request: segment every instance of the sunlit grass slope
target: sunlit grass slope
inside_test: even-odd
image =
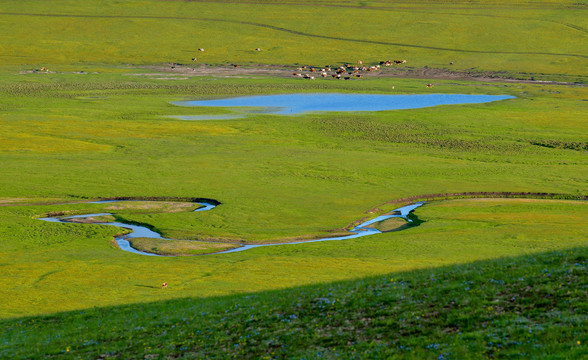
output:
[[[430,1],[402,2],[374,1],[365,2],[313,1],[297,2],[283,1],[243,2],[157,1],[83,1],[67,0],[58,2],[9,0],[0,5],[0,31],[2,38],[0,65],[57,65],[124,64],[146,64],[170,62],[192,63],[191,59],[197,57],[197,63],[222,64],[308,64],[319,65],[357,61],[374,62],[391,59],[406,59],[410,67],[450,68],[460,70],[493,71],[540,76],[544,74],[556,75],[562,79],[576,81],[586,77],[588,53],[585,46],[588,35],[587,8],[585,3],[571,0],[553,1],[434,2]]]
[[[588,276],[585,247],[464,264],[410,272],[396,272],[376,277],[244,295],[204,299],[181,299],[128,306],[100,308],[40,317],[0,321],[0,355],[10,359],[93,358],[161,359],[178,358],[327,359],[403,358],[407,359],[554,358],[578,359],[586,357],[586,290]],[[156,292],[175,291],[172,286],[166,290],[152,289]]]

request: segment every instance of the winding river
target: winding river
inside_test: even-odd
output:
[[[343,240],[378,234],[382,232],[374,228],[368,226],[395,217],[403,218],[409,222],[413,222],[408,217],[409,213],[425,203],[419,202],[413,204],[398,208],[389,213],[364,222],[350,230],[350,234],[345,236],[324,238],[302,241],[285,243],[259,244],[244,245],[229,250],[201,255],[214,255],[231,253],[243,251],[260,247],[292,245],[296,244],[327,241]],[[171,240],[162,237],[159,233],[152,231],[146,227],[118,222],[102,222],[97,224],[115,226],[131,230],[130,233],[117,237],[115,239],[120,249],[126,251],[141,255],[152,256],[170,256],[168,255],[161,255],[140,251],[132,247],[128,239],[133,238],[153,238],[167,240]],[[93,214],[87,214],[62,217],[49,217],[39,218],[39,220],[58,223],[72,223],[71,220],[78,218],[86,218],[113,215],[110,213],[95,213]],[[200,207],[193,211],[208,211],[214,209],[216,205],[209,203],[199,202]],[[92,202],[95,203],[117,202],[109,200],[105,201]]]

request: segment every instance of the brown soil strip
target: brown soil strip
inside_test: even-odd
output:
[[[459,199],[488,198],[519,198],[542,199],[567,200],[588,200],[588,195],[576,195],[553,193],[523,192],[460,192],[456,193],[447,193],[418,195],[409,197],[401,198],[383,203],[372,208],[367,211],[368,215],[349,224],[347,228],[356,226],[374,217],[374,213],[377,215],[388,212],[380,208],[391,205],[399,207],[421,201],[433,201]]]
[[[217,200],[208,198],[190,197],[167,197],[163,196],[159,197],[155,196],[134,196],[136,197],[128,196],[121,196],[117,197],[112,197],[100,198],[100,201],[136,200],[137,201],[151,201],[174,202],[203,202],[218,206],[222,203]]]
[[[361,72],[362,77],[367,78],[410,78],[414,79],[470,81],[489,82],[516,83],[550,85],[569,85],[584,86],[584,84],[575,82],[551,81],[512,78],[498,72],[476,72],[441,69],[398,67],[382,67],[378,70]],[[236,67],[232,65],[222,66],[199,64],[192,66],[184,64],[167,64],[169,65],[147,66],[146,68],[165,73],[172,73],[185,76],[209,76],[228,77],[251,76],[268,76],[290,78],[294,78],[293,73],[302,73],[297,70],[298,66],[290,65],[265,65],[261,64],[241,66]],[[324,78],[318,76],[316,81],[334,81],[331,76]],[[141,74],[145,76],[155,76],[155,74]],[[132,75],[142,75],[140,74],[128,74]]]
[[[104,216],[99,218],[93,217],[86,217],[74,218],[62,220],[62,221],[72,223],[96,224],[102,224],[110,222],[115,221],[114,217],[112,216]]]

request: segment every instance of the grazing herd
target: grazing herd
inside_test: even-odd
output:
[[[330,77],[337,79],[349,80],[353,77],[362,77],[361,71],[375,71],[379,69],[379,65],[367,67],[362,65],[364,63],[360,60],[356,63],[361,66],[358,66],[347,64],[334,68],[329,65],[327,65],[319,70],[311,66],[304,66],[295,70],[300,71],[293,73],[292,76],[301,77],[307,79],[314,80],[315,78],[313,74],[318,73],[321,77],[326,78]],[[303,74],[302,71],[307,71],[312,74]]]
[[[318,68],[310,66],[306,66],[298,67],[292,76],[312,80],[316,79],[316,75],[324,78],[328,78],[330,77],[336,79],[350,80],[353,78],[360,78],[364,76],[364,73],[373,72],[380,70],[382,65],[384,66],[397,65],[406,63],[406,60],[394,60],[380,61],[379,65],[368,66],[364,66],[362,60],[358,60],[356,65],[354,65],[347,63],[341,66],[335,67],[326,64],[323,68]],[[427,87],[433,87],[430,83]]]
[[[341,66],[335,67],[326,64],[323,68],[318,68],[310,66],[297,67],[296,72],[292,72],[292,76],[312,80],[316,79],[317,75],[323,78],[332,78],[337,79],[350,80],[353,78],[360,78],[364,76],[364,73],[373,72],[380,70],[382,66],[388,66],[404,64],[408,61],[404,60],[392,60],[380,61],[378,65],[368,66],[364,66],[362,60],[358,60],[356,65],[354,65],[347,63]],[[426,84],[426,88],[432,88],[434,84]]]
[[[334,67],[327,65],[321,68],[310,66],[306,66],[298,67],[296,72],[292,73],[292,76],[310,80],[314,80],[318,77],[325,78],[331,78],[339,80],[350,80],[353,78],[360,78],[364,76],[364,73],[377,71],[381,69],[382,66],[396,66],[407,63],[407,60],[403,59],[397,59],[395,60],[391,60],[379,61],[379,65],[365,66],[364,67],[362,59],[357,61],[357,65],[353,65],[349,63],[336,67]],[[432,88],[434,84],[427,84],[426,88]],[[230,64],[236,69],[240,66],[236,64]],[[198,52],[205,52],[204,48],[199,48]],[[190,59],[194,62],[198,61],[196,57]],[[260,52],[261,48],[258,47],[254,50]],[[172,64],[172,69],[175,68],[175,64]]]
[[[389,66],[394,65],[398,65],[406,63],[406,60],[389,60],[385,61],[380,61],[380,65]]]
[[[296,77],[301,77],[306,79],[315,80],[314,73],[320,74],[321,77],[326,78],[331,77],[337,79],[349,80],[353,77],[359,78],[363,76],[361,73],[366,72],[376,71],[380,69],[380,65],[370,66],[363,66],[363,61],[359,60],[357,65],[352,65],[348,63],[338,67],[334,68],[329,65],[319,69],[315,68],[316,67],[305,66],[297,68],[298,72],[294,72],[292,75]],[[312,74],[305,74],[301,71],[307,71]]]

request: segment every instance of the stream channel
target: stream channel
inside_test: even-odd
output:
[[[422,201],[393,210],[389,213],[364,222],[350,230],[350,235],[339,237],[333,237],[302,241],[286,243],[260,244],[243,245],[239,247],[224,251],[199,255],[214,255],[238,252],[260,247],[291,245],[306,243],[328,241],[343,240],[378,234],[382,232],[374,228],[368,228],[369,225],[395,217],[399,217],[411,222],[413,221],[408,218],[409,213],[420,206],[424,204]],[[169,255],[161,255],[140,251],[131,247],[128,238],[153,238],[167,240],[173,240],[164,238],[158,233],[152,231],[146,227],[138,225],[127,224],[119,222],[105,222],[96,224],[115,226],[131,230],[132,232],[115,238],[120,249],[137,254],[149,256],[171,256]],[[39,218],[39,220],[60,223],[67,223],[72,224],[71,219],[80,218],[85,218],[112,215],[111,213],[96,213],[92,214],[87,214],[62,217],[49,217]],[[203,206],[193,211],[207,211],[215,208],[217,206],[209,203],[195,203]],[[93,203],[117,202],[108,199],[108,201],[98,201]]]

